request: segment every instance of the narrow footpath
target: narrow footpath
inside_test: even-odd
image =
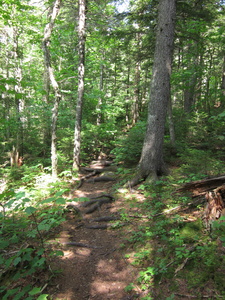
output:
[[[89,299],[102,300],[128,300],[139,299],[138,292],[126,292],[125,287],[136,280],[138,273],[138,269],[129,264],[124,257],[123,246],[124,240],[126,233],[122,225],[123,220],[118,220],[120,215],[120,211],[124,206],[123,199],[118,199],[115,201],[110,197],[112,186],[116,183],[111,181],[107,182],[84,182],[80,188],[72,192],[70,196],[72,199],[76,197],[78,198],[101,199],[101,204],[91,213],[91,209],[83,206],[76,210],[76,202],[68,207],[66,214],[66,220],[62,225],[61,230],[55,239],[57,243],[56,249],[64,251],[64,256],[59,258],[54,262],[56,268],[61,270],[61,274],[55,278],[52,286],[49,291],[54,300],[85,300]]]

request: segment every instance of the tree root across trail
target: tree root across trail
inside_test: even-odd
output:
[[[87,201],[81,202],[72,202],[67,205],[64,212],[66,219],[56,239],[48,242],[55,244],[55,250],[60,250],[64,252],[64,256],[56,259],[53,265],[56,269],[61,269],[62,273],[56,278],[49,290],[53,300],[85,300],[89,299],[102,300],[115,300],[138,299],[138,295],[134,292],[126,292],[125,287],[136,280],[138,270],[130,265],[123,257],[123,253],[121,247],[124,238],[123,225],[119,211],[119,207],[123,206],[122,200],[115,200],[111,193],[113,181],[105,181],[89,182],[85,179],[79,189],[74,190],[70,197],[80,199],[86,198]]]

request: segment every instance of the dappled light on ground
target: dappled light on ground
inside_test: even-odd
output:
[[[133,267],[127,262],[121,249],[121,245],[123,242],[123,235],[122,228],[102,230],[96,230],[85,228],[84,223],[92,224],[92,218],[102,216],[110,215],[118,213],[118,202],[104,204],[100,209],[89,215],[86,215],[81,218],[68,214],[67,219],[63,224],[59,233],[56,239],[64,253],[64,257],[59,257],[54,263],[56,268],[61,270],[61,274],[55,280],[51,293],[53,296],[53,300],[84,300],[88,299],[99,300],[118,300],[126,299],[132,293],[128,293],[124,290],[130,283],[135,281],[137,276],[138,270]],[[90,184],[84,183],[81,189],[75,190],[70,197],[71,199],[83,197],[91,197],[105,193],[109,193],[112,183],[100,183]],[[70,242],[75,242],[77,245],[69,245]],[[122,201],[119,205],[123,206]],[[74,200],[74,204],[78,203]]]

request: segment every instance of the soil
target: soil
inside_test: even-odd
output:
[[[82,217],[72,212],[66,212],[66,221],[63,223],[60,231],[56,238],[50,242],[58,242],[56,249],[64,251],[64,256],[58,258],[54,261],[53,268],[60,269],[62,273],[55,278],[51,287],[49,287],[47,292],[51,294],[53,300],[86,300],[90,299],[101,300],[130,300],[139,298],[138,291],[126,292],[125,287],[136,280],[139,270],[128,263],[124,257],[123,246],[125,234],[123,227],[119,226],[115,228],[99,229],[95,229],[87,228],[88,225],[112,224],[112,222],[93,222],[92,219],[102,216],[118,216],[120,211],[124,206],[123,199],[118,199],[110,203],[103,204],[99,209],[90,214],[82,214]],[[70,197],[86,197],[90,198],[105,194],[111,194],[114,182],[100,182],[90,183],[84,182],[80,188],[71,192]],[[68,245],[72,242],[77,243],[74,245]],[[72,204],[77,205],[77,201]]]

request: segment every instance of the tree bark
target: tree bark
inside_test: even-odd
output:
[[[170,97],[170,80],[172,60],[173,53],[174,37],[175,19],[176,9],[175,0],[160,0],[159,4],[155,51],[153,68],[153,72],[151,84],[150,99],[148,110],[147,130],[146,131],[141,157],[139,163],[137,172],[135,178],[129,182],[130,187],[137,184],[142,180],[156,180],[158,176],[165,173],[165,167],[163,159],[163,150],[164,132],[167,108]]]
[[[52,114],[52,121],[51,144],[51,155],[52,171],[52,175],[53,177],[57,177],[57,169],[58,165],[57,160],[57,137],[56,133],[57,125],[58,113],[58,109],[59,103],[62,97],[59,87],[59,86],[55,78],[53,69],[51,63],[51,56],[49,48],[51,35],[53,30],[55,19],[56,19],[58,15],[60,10],[61,0],[55,0],[49,22],[45,27],[44,33],[44,37],[42,43],[43,50],[44,54],[45,68],[47,71],[50,82],[55,94],[54,107],[53,105]]]
[[[17,118],[18,124],[17,128],[16,140],[15,145],[16,143],[16,151],[18,151],[19,155],[23,156],[23,147],[24,133],[24,129],[26,121],[26,118],[24,113],[25,107],[25,100],[23,96],[23,90],[21,85],[22,77],[23,79],[22,72],[22,51],[19,46],[19,40],[20,36],[18,28],[14,27],[13,28],[13,56],[15,64],[14,73],[14,77],[16,81],[16,83],[14,87],[15,95],[15,102],[17,114]]]
[[[171,146],[175,148],[175,130],[173,118],[172,101],[171,97],[170,97],[168,105],[168,114],[169,126],[170,138]]]
[[[135,69],[135,80],[134,99],[133,107],[132,120],[132,126],[134,126],[137,122],[139,118],[140,102],[140,86],[141,68],[140,49],[141,38],[140,33],[137,33],[136,37],[137,49],[137,59]]]
[[[85,43],[86,35],[85,31],[86,19],[86,0],[79,0],[79,10],[78,33],[78,54],[79,58],[78,69],[78,96],[76,108],[76,118],[75,122],[74,141],[74,147],[73,168],[74,170],[78,170],[80,165],[80,157],[81,135],[82,112],[84,93],[84,86],[85,64]]]
[[[102,104],[102,100],[103,84],[104,71],[104,67],[103,62],[100,67],[100,80],[99,89],[101,93],[101,96],[99,98],[97,108],[98,113],[97,116],[97,122],[96,122],[98,126],[101,124],[102,118],[101,110]]]

